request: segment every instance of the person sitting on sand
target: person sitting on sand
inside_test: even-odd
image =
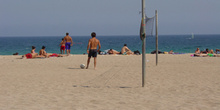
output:
[[[110,54],[119,54],[121,53],[115,50],[111,49],[110,50],[109,49],[107,53]]]
[[[48,56],[45,50],[46,47],[44,46],[42,46],[42,48],[39,52],[40,57],[41,56],[48,57]]]
[[[196,54],[200,54],[200,49],[198,47],[195,52]]]
[[[38,55],[39,54],[35,52],[36,48],[37,47],[33,46],[32,47],[31,53],[34,54]]]
[[[127,44],[124,44],[124,47],[122,47],[121,52],[121,54],[126,55],[134,54],[127,46]]]
[[[210,54],[214,54],[214,52],[212,48],[208,53]]]

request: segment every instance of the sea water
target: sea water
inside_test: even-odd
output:
[[[36,53],[37,51],[38,53],[42,46],[46,46],[46,52],[49,53],[60,53],[60,47],[59,45],[61,41],[64,36],[28,36],[24,37],[20,36],[12,37],[13,36],[7,37],[1,36],[0,39],[0,55],[13,55],[11,54],[18,52],[20,56],[21,55],[32,52],[31,51],[31,47],[34,46],[36,47]],[[220,49],[220,35],[194,35],[193,39],[191,35],[159,35],[158,40],[158,47],[160,51],[168,51],[172,50],[177,53],[194,53],[196,49],[196,48],[200,48],[200,50],[205,50],[206,48],[215,50],[216,49]],[[101,51],[103,51],[111,48],[115,50],[120,51],[124,44],[128,44],[126,45],[133,51],[139,50],[141,53],[142,49],[142,42],[140,39],[139,35],[131,35],[127,36],[97,36],[97,39],[99,39],[101,43]],[[92,37],[88,36],[71,36],[73,39],[74,44],[71,48],[71,54],[81,54],[86,53],[87,46],[88,44],[88,40]],[[153,37],[147,37],[146,40],[146,53],[150,53],[150,52],[155,50],[156,49],[155,36],[151,36]]]

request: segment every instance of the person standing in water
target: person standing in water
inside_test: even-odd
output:
[[[72,38],[69,36],[69,33],[66,33],[66,36],[64,38],[65,43],[66,41],[65,46],[67,55],[71,54],[70,53],[70,49],[73,44]]]
[[[101,48],[101,45],[99,40],[97,39],[96,38],[96,33],[94,32],[91,33],[92,38],[90,39],[89,40],[87,48],[88,57],[86,70],[87,69],[88,69],[91,57],[95,58],[94,59],[94,69],[96,69],[96,66],[97,54]],[[99,46],[98,50],[97,51],[97,46]]]

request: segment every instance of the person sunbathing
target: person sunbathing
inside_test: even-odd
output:
[[[199,52],[205,54],[209,53],[209,49],[208,48],[204,51]]]
[[[210,51],[209,50],[207,54],[199,53],[194,54],[194,56],[199,57],[220,57],[220,55],[214,54],[214,52],[212,48]]]
[[[121,53],[115,50],[111,49],[110,50],[109,49],[107,53],[110,54],[119,54]]]
[[[22,58],[28,58],[26,59],[35,58],[41,58],[43,56],[37,56],[39,55],[35,52],[36,48],[37,47],[33,46],[32,47],[31,53],[28,53],[22,56]]]
[[[47,54],[45,50],[46,47],[44,46],[42,46],[42,48],[39,53],[39,56],[42,57],[47,57],[45,58],[54,57],[62,57],[67,56],[69,55],[56,54],[57,53]]]
[[[169,54],[174,54],[173,50],[171,50],[170,49]]]

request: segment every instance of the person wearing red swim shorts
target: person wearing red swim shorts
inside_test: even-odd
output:
[[[60,44],[60,50],[61,54],[65,54],[65,42],[63,37],[62,40]]]

